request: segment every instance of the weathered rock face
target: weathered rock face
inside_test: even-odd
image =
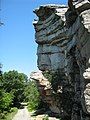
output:
[[[59,97],[59,103],[58,101],[60,112],[61,110],[62,118],[68,120],[90,120],[90,78],[89,65],[88,61],[90,57],[90,1],[86,0],[79,3],[75,4],[75,9],[73,10],[68,9],[66,6],[56,5],[48,5],[42,6],[34,11],[38,17],[39,19],[36,21],[34,23],[36,34],[36,41],[38,44],[38,48],[37,52],[38,58],[38,66],[40,70],[45,71],[47,71],[45,70],[57,72],[58,70],[61,76],[59,81],[58,79],[58,88],[62,88]],[[88,80],[86,76],[87,73],[88,71]]]
[[[60,113],[60,111],[56,104],[56,102],[53,96],[52,95],[53,91],[52,90],[51,84],[43,75],[41,71],[37,71],[39,72],[32,72],[30,76],[31,79],[35,81],[36,81],[37,86],[40,93],[40,98],[43,103],[45,103],[45,106],[47,103],[47,106],[44,107],[48,107],[53,113]]]
[[[55,70],[59,69],[64,68],[64,62],[65,58],[63,53],[65,48],[64,47],[60,48],[62,47],[59,47],[67,42],[66,37],[66,32],[65,21],[64,23],[65,19],[65,13],[67,9],[67,7],[63,6],[49,5],[51,6],[47,5],[49,6],[40,6],[40,8],[35,10],[35,12],[39,18],[40,19],[36,22],[35,20],[34,24],[36,32],[36,41],[39,45],[38,46],[38,52],[37,50],[38,58],[38,65],[39,69],[43,71],[44,70]],[[61,43],[58,42],[60,41]]]
[[[44,103],[45,102],[47,98],[46,99],[47,95],[46,97],[46,90],[48,90],[44,88],[48,88],[46,87],[50,86],[50,82],[44,77],[41,71],[37,71],[39,72],[32,72],[30,76],[30,78],[36,81],[37,85],[38,88],[40,93],[41,99]]]

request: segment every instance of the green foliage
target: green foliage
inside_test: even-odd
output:
[[[24,95],[24,90],[26,86],[26,84],[28,81],[28,79],[26,75],[22,73],[18,73],[17,71],[13,70],[14,71],[5,72],[5,73],[0,75],[0,115],[2,112],[2,116],[4,116],[4,111],[8,111],[9,112],[11,107],[15,106],[18,107],[20,106],[20,102],[24,101],[25,96]]]
[[[51,82],[53,78],[52,79],[54,72],[48,71],[44,71],[43,74],[45,77],[46,78],[50,81],[48,82]]]
[[[14,70],[12,71],[6,72],[0,76],[0,117],[1,115],[3,119],[5,118],[6,114],[10,112],[11,114],[13,111],[13,109],[11,109],[13,106],[20,107],[20,103],[24,101],[27,102],[28,102],[28,109],[31,110],[36,109],[38,107],[39,101],[39,93],[36,85],[34,81],[28,81],[28,79],[26,75],[22,73],[18,73],[18,72]]]
[[[2,85],[4,90],[9,93],[13,96],[13,104],[17,106],[18,103],[23,101],[24,97],[24,93],[23,95],[24,91],[25,85],[28,80],[26,75],[22,73],[18,73],[18,72],[13,70],[13,71],[6,72],[3,74]]]
[[[58,88],[62,83],[62,81],[66,78],[62,77],[64,76],[63,73],[58,70],[55,72],[47,71],[43,72],[44,75],[49,81],[50,82],[54,92],[57,92]]]
[[[40,94],[39,96],[39,91],[38,90],[35,82],[34,81],[30,81],[27,85],[27,86],[24,93],[26,97],[26,101],[28,101],[28,109],[29,111],[34,110],[37,108],[40,100],[39,98]]]
[[[10,108],[10,106],[12,103],[13,98],[11,94],[3,91],[4,90],[0,90],[0,109],[2,113],[5,109],[6,110],[8,111]]]
[[[0,114],[0,120],[12,120],[14,115],[17,113],[18,109],[15,107],[13,108],[11,108],[10,112],[4,111],[4,112]]]
[[[2,64],[0,62],[0,77],[2,74],[2,69],[1,71],[2,67]]]
[[[1,74],[0,79],[0,113],[1,113],[5,110],[9,111],[8,110],[10,109],[10,105],[12,104],[13,97],[10,93],[6,92],[3,88],[3,78]]]
[[[42,120],[49,120],[49,116],[47,115],[46,114]]]

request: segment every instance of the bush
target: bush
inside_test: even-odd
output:
[[[43,119],[44,120],[49,120],[49,116],[47,115],[45,115]]]
[[[14,115],[17,113],[18,109],[15,107],[13,108],[11,108],[9,112],[5,111],[2,112],[4,113],[0,113],[0,120],[12,120]]]
[[[2,92],[1,96],[0,97],[0,108],[1,112],[5,111],[6,109],[6,111],[10,110],[10,106],[12,103],[13,98],[11,94],[6,92],[6,94],[4,91],[0,91],[1,92]]]
[[[10,109],[10,112],[14,112],[18,109],[15,107],[14,107]]]
[[[29,111],[37,109],[38,106],[40,101],[39,96],[40,98],[39,92],[36,85],[34,81],[30,81],[27,86],[25,90],[26,101],[28,102],[27,106],[28,104],[28,109]]]
[[[4,113],[0,113],[0,119],[5,119],[5,114]]]

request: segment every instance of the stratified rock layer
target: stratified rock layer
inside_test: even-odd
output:
[[[59,109],[55,104],[56,102],[53,96],[52,97],[53,90],[52,92],[51,84],[43,75],[41,71],[36,71],[38,72],[32,72],[30,76],[30,79],[34,80],[34,82],[35,80],[40,94],[40,98],[41,100],[45,105],[41,107],[45,107],[47,110],[47,106],[53,113],[57,114],[58,113],[59,115],[60,111]]]
[[[38,68],[43,71],[47,71],[46,70],[55,72],[59,71],[59,72],[61,76],[59,81],[58,88],[62,88],[59,96],[59,100],[58,105],[61,112],[60,113],[63,119],[68,120],[90,120],[90,78],[89,65],[88,61],[90,57],[90,1],[86,0],[75,4],[75,9],[73,10],[68,9],[66,6],[56,5],[47,5],[41,6],[33,12],[38,16],[38,20],[35,20],[33,24],[34,24],[35,29],[36,33],[35,32],[36,41],[38,45],[37,53],[38,57]],[[88,80],[86,76],[86,75],[88,71]],[[60,79],[63,78],[62,80]]]

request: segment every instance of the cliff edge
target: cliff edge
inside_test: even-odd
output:
[[[64,5],[53,5],[55,4],[47,5],[43,5],[36,9],[35,9],[34,13],[38,16],[38,20],[35,20],[33,23],[36,32],[35,34],[36,42],[38,45],[37,54],[38,58],[37,62],[38,66],[39,69],[44,72],[44,73],[48,71],[54,74],[53,78],[52,76],[53,81],[57,81],[55,83],[51,81],[53,91],[58,95],[57,100],[58,98],[57,103],[56,105],[59,109],[62,120],[90,120],[90,67],[89,69],[90,61],[90,2],[87,0],[83,1],[74,3],[73,9],[71,9]],[[57,92],[60,87],[60,91],[59,93]]]

